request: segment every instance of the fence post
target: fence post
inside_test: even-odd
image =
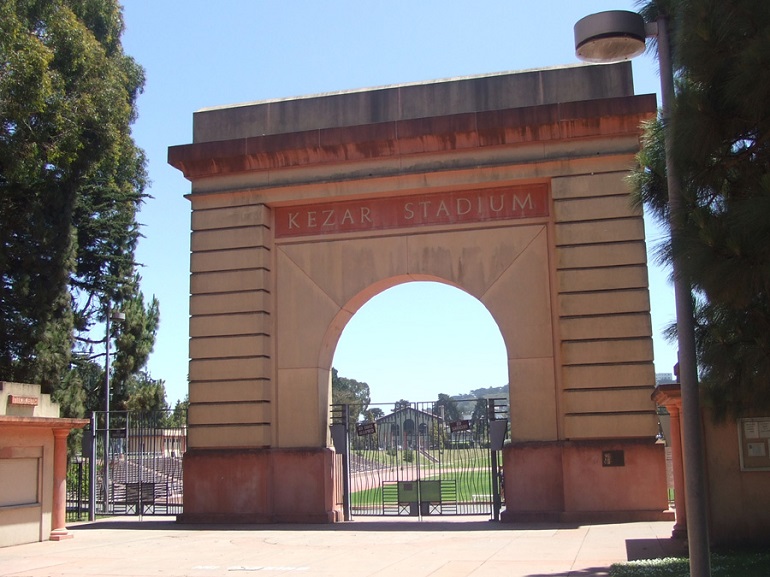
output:
[[[91,453],[89,461],[89,521],[94,521],[95,519],[96,472],[97,450],[96,419],[96,412],[94,411],[91,416],[91,421],[90,425],[91,429]]]
[[[501,499],[499,481],[498,453],[496,443],[496,439],[492,439],[493,424],[496,420],[495,407],[495,403],[494,399],[489,399],[488,403],[488,417],[490,424],[489,430],[490,432],[490,447],[491,467],[493,506],[493,517],[494,521],[500,521]]]

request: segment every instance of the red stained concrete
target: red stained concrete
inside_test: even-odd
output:
[[[169,148],[168,162],[183,172],[189,180],[235,173],[415,154],[444,152],[533,142],[578,139],[625,134],[637,134],[640,123],[654,115],[656,107],[654,94],[630,97],[614,98],[434,117],[338,128],[307,131],[174,146]]]
[[[334,510],[332,477],[334,453],[331,449],[259,449],[201,450],[187,451],[184,456],[184,514],[178,518],[183,522],[206,522],[257,523],[287,522],[326,523],[339,520],[340,514]]]
[[[664,447],[649,440],[614,440],[610,441],[577,441],[512,443],[504,448],[504,460],[506,508],[501,515],[502,521],[613,521],[664,520],[673,519],[673,514],[668,512]],[[611,450],[623,450],[625,459],[624,467],[606,467],[602,466],[602,453]]]

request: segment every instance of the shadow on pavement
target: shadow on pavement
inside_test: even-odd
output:
[[[539,574],[531,574],[526,577],[605,577],[609,576],[609,567],[592,567],[577,570],[573,570],[566,572]]]
[[[580,526],[575,524],[536,524],[500,523],[487,519],[469,518],[454,518],[450,521],[432,518],[421,521],[417,519],[404,520],[396,518],[384,520],[380,518],[329,524],[206,524],[180,523],[173,518],[133,518],[111,518],[77,524],[68,524],[68,529],[73,532],[93,530],[189,531],[297,531],[342,532],[462,532],[485,531],[552,531],[562,529],[574,529]]]
[[[630,539],[626,540],[627,559],[630,561],[650,559],[655,559],[671,557],[686,557],[688,553],[687,541],[679,539],[670,538],[668,539]]]

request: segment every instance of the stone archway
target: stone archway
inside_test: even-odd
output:
[[[654,96],[632,96],[630,65],[620,64],[479,77],[216,109],[195,113],[193,144],[170,148],[168,160],[192,181],[192,219],[189,449],[185,456],[184,520],[329,522],[340,519],[334,500],[333,457],[328,430],[329,376],[333,352],[345,323],[370,296],[405,280],[442,280],[480,299],[497,322],[508,350],[512,441],[504,452],[508,508],[503,518],[654,518],[666,507],[664,453],[652,443],[658,428],[650,394],[655,387],[642,215],[631,207],[623,180],[638,148],[639,122],[655,114]]]

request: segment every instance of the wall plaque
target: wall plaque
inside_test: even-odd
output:
[[[625,466],[624,459],[624,450],[610,450],[602,452],[602,467],[621,467]]]
[[[738,419],[738,431],[741,471],[755,470],[770,470],[770,417],[748,418]]]

